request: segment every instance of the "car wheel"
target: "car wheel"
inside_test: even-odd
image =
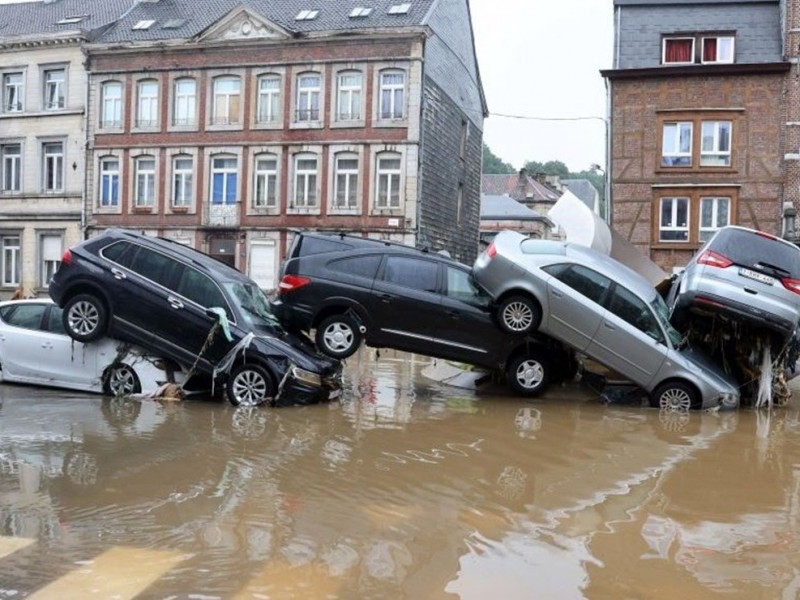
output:
[[[103,303],[95,296],[88,294],[79,294],[70,299],[65,305],[62,314],[63,324],[68,334],[76,341],[87,343],[98,339],[105,334],[107,326],[107,312]]]
[[[696,391],[688,384],[681,382],[667,382],[657,387],[650,396],[650,403],[651,407],[658,408],[662,410],[675,411],[687,411],[691,408],[698,406],[698,396]]]
[[[317,328],[315,339],[318,348],[325,354],[334,358],[343,359],[353,355],[358,349],[362,341],[362,337],[357,324],[353,318],[344,314],[329,316],[321,322]]]
[[[104,391],[107,395],[118,396],[126,396],[132,394],[141,392],[141,385],[138,377],[133,368],[128,365],[122,363],[118,363],[110,366],[105,372],[103,380],[103,387]]]
[[[541,319],[541,311],[537,303],[533,300],[525,296],[515,295],[517,296],[511,296],[502,301],[498,308],[498,320],[501,328],[510,333],[521,334],[527,333],[537,329]]]
[[[231,404],[238,407],[258,406],[272,400],[274,396],[276,388],[272,377],[266,369],[256,364],[243,364],[233,370],[227,382],[226,390],[228,399]]]
[[[550,376],[548,362],[542,357],[536,354],[524,354],[510,361],[507,367],[506,372],[507,380],[511,388],[517,393],[521,395],[530,397],[538,395],[545,388]]]

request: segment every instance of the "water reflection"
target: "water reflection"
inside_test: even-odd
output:
[[[25,597],[117,548],[164,552],[177,559],[141,593],[147,598],[455,598],[568,598],[707,597],[720,592],[732,597],[795,597],[800,566],[797,529],[800,515],[800,421],[794,408],[765,412],[667,413],[635,407],[602,406],[588,393],[574,386],[556,387],[543,399],[525,403],[498,388],[479,392],[456,390],[424,380],[419,373],[427,360],[400,354],[363,352],[348,360],[344,397],[340,403],[287,409],[237,409],[209,399],[182,403],[124,402],[0,385],[0,536],[34,542],[4,554],[0,537],[0,597]]]

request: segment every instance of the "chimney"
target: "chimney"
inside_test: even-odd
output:
[[[526,168],[522,168],[519,172],[517,183],[514,191],[511,195],[512,198],[518,201],[521,201],[525,199],[527,195],[528,181],[528,173]]]

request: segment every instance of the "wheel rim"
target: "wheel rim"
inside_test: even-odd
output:
[[[256,371],[247,369],[241,372],[235,377],[232,383],[232,388],[233,394],[239,406],[257,406],[267,401],[269,386],[264,376]]]
[[[528,329],[531,325],[533,321],[533,312],[529,305],[523,302],[511,302],[503,309],[503,319],[508,328],[513,331],[522,331]]]
[[[337,322],[329,325],[325,330],[323,334],[323,339],[327,347],[331,350],[337,352],[342,352],[346,351],[352,346],[354,338],[354,333],[351,327],[341,322]]]
[[[115,396],[128,395],[134,392],[136,385],[136,380],[135,375],[131,369],[125,367],[112,370],[109,380],[109,388]]]
[[[525,360],[517,367],[515,377],[520,386],[529,390],[534,389],[540,385],[544,378],[544,370],[541,363],[535,360]]]
[[[671,411],[688,411],[691,407],[691,398],[688,392],[679,388],[669,388],[662,393],[660,397],[660,408]]]
[[[70,328],[73,332],[84,336],[93,333],[99,325],[100,319],[100,314],[96,307],[90,302],[83,301],[77,303],[70,308],[68,321]]]

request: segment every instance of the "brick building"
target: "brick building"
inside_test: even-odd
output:
[[[236,265],[268,289],[274,287],[279,264],[295,228],[341,230],[449,251],[454,257],[469,263],[477,254],[483,119],[487,113],[476,61],[468,0],[371,1],[357,7],[355,3],[328,2],[321,6],[302,0],[209,0],[199,5],[191,0],[154,0],[140,2],[85,48],[89,64],[86,198],[87,234],[112,226],[133,228],[184,242]]]
[[[734,223],[781,235],[784,194],[785,92],[789,67],[783,53],[783,1],[773,0],[614,0],[615,44],[613,68],[603,72],[609,87],[610,135],[611,222],[615,230],[643,250],[664,269],[682,265],[718,227]],[[792,111],[799,111],[795,100]]]

